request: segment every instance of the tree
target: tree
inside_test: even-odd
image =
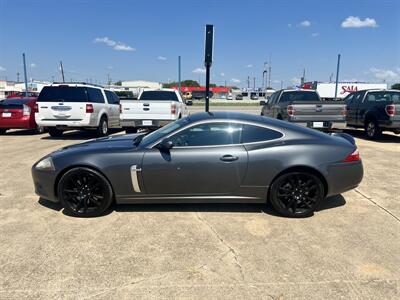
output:
[[[121,86],[122,85],[122,81],[120,80],[116,82],[115,81],[114,85]]]
[[[400,83],[396,83],[392,85],[391,88],[393,89],[400,90]]]
[[[181,86],[190,87],[198,87],[200,86],[198,82],[194,80],[185,80],[181,81]],[[166,88],[170,88],[176,86],[178,86],[178,82],[174,81],[174,82],[167,83],[163,83],[163,87]]]

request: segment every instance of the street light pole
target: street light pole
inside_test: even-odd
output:
[[[338,84],[339,75],[340,63],[340,59],[341,55],[339,54],[338,53],[337,68],[336,77],[335,92],[335,100],[337,100],[337,96]]]
[[[28,97],[28,84],[27,77],[26,64],[25,53],[23,53],[23,63],[24,71],[25,87],[25,97]]]
[[[180,94],[181,92],[181,56],[178,56],[178,90]]]

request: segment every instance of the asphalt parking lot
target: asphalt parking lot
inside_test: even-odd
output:
[[[25,131],[11,131],[0,139],[0,298],[79,298],[83,299],[136,298],[268,298],[277,299],[308,298],[399,299],[400,293],[400,136],[385,134],[380,141],[366,141],[362,131],[347,131],[356,137],[365,168],[364,180],[357,189],[328,199],[313,217],[302,219],[289,219],[278,216],[270,209],[262,205],[120,205],[103,217],[88,219],[73,218],[62,213],[61,207],[39,199],[34,193],[30,170],[35,161],[55,149],[93,137],[87,133],[71,132],[59,139],[50,138],[47,134],[31,135]],[[259,108],[235,107],[229,108],[258,114]],[[202,107],[192,107],[193,112]]]

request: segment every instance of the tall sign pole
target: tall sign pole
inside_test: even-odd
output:
[[[180,94],[181,92],[181,56],[178,56],[178,90]]]
[[[23,63],[24,71],[25,87],[25,97],[28,97],[28,82],[27,77],[26,64],[25,53],[21,54],[23,55]]]
[[[338,83],[339,76],[340,62],[341,55],[339,53],[338,55],[337,66],[336,77],[335,92],[335,100],[337,99]]]
[[[204,62],[206,70],[206,96],[205,111],[209,113],[209,95],[210,75],[210,69],[212,64],[213,58],[213,53],[214,31],[214,26],[212,25],[206,25],[205,30],[205,53]]]

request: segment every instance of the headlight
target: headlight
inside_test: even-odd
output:
[[[39,170],[49,170],[53,171],[55,170],[51,157],[48,157],[43,159],[36,164],[35,168]]]

